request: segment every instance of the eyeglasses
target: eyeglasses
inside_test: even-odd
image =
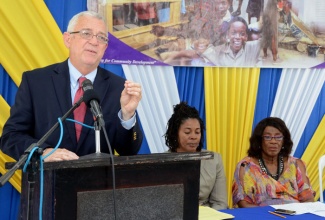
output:
[[[282,136],[277,136],[271,137],[273,136],[264,135],[266,136],[262,136],[265,141],[271,141],[273,139],[277,141],[282,141],[284,137]]]
[[[96,35],[90,30],[79,30],[81,31],[69,32],[71,34],[78,34],[84,39],[88,40],[92,39],[93,35],[94,36],[97,38],[98,42],[104,44],[108,43],[108,39],[104,34],[100,34],[100,33]]]

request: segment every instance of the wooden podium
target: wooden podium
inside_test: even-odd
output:
[[[43,201],[40,205],[40,171],[36,175],[34,184],[29,183],[30,173],[23,173],[20,212],[20,219],[39,219],[39,207],[42,206],[42,218],[48,220],[54,219],[59,220],[110,219],[125,220],[137,219],[141,220],[150,219],[198,219],[198,204],[200,169],[200,160],[213,158],[213,152],[199,152],[197,153],[164,153],[144,155],[114,157],[115,191],[113,192],[112,168],[109,155],[105,154],[94,154],[71,161],[55,162],[44,163]]]

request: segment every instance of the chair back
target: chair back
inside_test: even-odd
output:
[[[325,155],[323,155],[319,160],[318,164],[319,174],[319,181],[320,197],[320,202],[324,202],[323,193],[323,180],[322,182],[323,176],[323,169],[325,166]]]

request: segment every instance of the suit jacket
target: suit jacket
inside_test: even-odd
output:
[[[17,160],[32,143],[37,143],[43,136],[54,124],[58,122],[58,118],[63,116],[72,106],[68,61],[66,61],[30,71],[24,72],[21,84],[17,92],[15,103],[11,108],[10,117],[4,126],[1,143],[1,148],[3,152]],[[97,73],[93,85],[95,91],[99,97],[108,136],[112,149],[117,151],[121,155],[133,155],[137,153],[140,148],[143,136],[137,122],[132,129],[127,130],[122,126],[118,117],[118,113],[120,109],[120,97],[126,80],[98,66]],[[95,152],[95,131],[83,126],[79,141],[76,140],[74,123],[69,121],[63,121],[63,137],[60,146],[74,152],[79,156],[90,154]],[[56,146],[60,135],[60,128],[57,128],[41,147],[43,148]],[[110,153],[104,136],[103,129],[101,129],[100,142],[101,148],[101,152]],[[93,126],[94,122],[90,109],[87,109],[84,122],[85,124]],[[74,118],[72,114],[67,118]]]
[[[226,178],[223,166],[221,155],[217,153],[214,153],[214,158],[209,160],[201,160],[200,177],[200,188],[199,199],[200,205],[208,206],[217,210],[223,209],[227,209],[228,205],[227,197]]]

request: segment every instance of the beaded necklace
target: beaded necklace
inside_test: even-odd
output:
[[[261,157],[258,159],[259,165],[260,166],[263,173],[268,175],[272,177],[273,179],[278,180],[283,171],[284,167],[284,163],[283,156],[278,156],[277,173],[275,174],[271,174],[267,168],[262,157]]]

